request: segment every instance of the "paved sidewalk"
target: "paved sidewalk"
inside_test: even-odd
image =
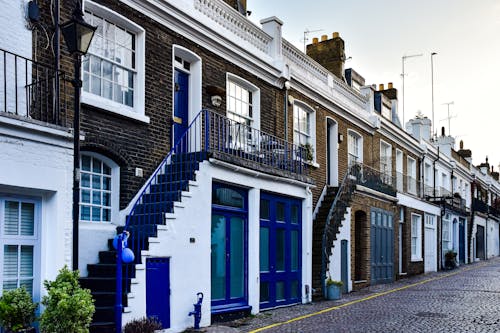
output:
[[[410,290],[418,286],[427,284],[427,281],[437,281],[465,274],[469,271],[475,271],[484,267],[493,266],[500,267],[500,258],[496,257],[489,260],[462,266],[452,271],[443,271],[415,276],[402,279],[390,284],[371,286],[359,291],[344,295],[342,299],[338,301],[319,301],[309,304],[305,304],[271,310],[262,312],[258,315],[229,322],[217,324],[200,330],[199,332],[220,333],[251,332],[258,329],[272,325],[277,325],[277,327],[270,329],[269,332],[289,332],[284,326],[280,326],[282,322],[290,321],[295,324],[296,328],[292,332],[301,332],[300,326],[302,322],[312,321],[314,317],[318,317],[317,321],[322,321],[319,317],[334,310],[343,309],[347,309],[368,299],[377,299],[381,302],[384,301],[379,299],[385,297],[390,294],[397,293],[403,290]],[[407,306],[404,302],[401,307]],[[496,332],[489,330],[485,330],[489,332]],[[497,302],[500,304],[500,297]],[[324,314],[317,314],[321,312]],[[266,328],[264,332],[268,331]]]

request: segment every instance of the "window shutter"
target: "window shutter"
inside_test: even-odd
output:
[[[20,227],[21,235],[26,236],[33,236],[34,234],[34,212],[35,208],[33,203],[22,203],[21,208],[21,223]]]
[[[16,245],[4,245],[4,255],[3,280],[4,278],[3,290],[8,290],[17,288],[17,284],[18,262],[18,249]]]
[[[19,219],[19,202],[9,201],[5,201],[5,222],[4,231],[5,235],[18,235]]]

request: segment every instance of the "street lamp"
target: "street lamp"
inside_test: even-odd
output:
[[[71,20],[61,25],[60,28],[67,46],[69,53],[74,56],[74,79],[72,82],[74,89],[74,118],[73,122],[74,130],[74,136],[73,197],[73,270],[78,270],[79,221],[79,205],[80,195],[79,191],[80,175],[80,91],[82,84],[80,76],[81,66],[81,56],[86,54],[89,47],[95,31],[97,28],[84,21],[81,5],[77,0]]]
[[[402,56],[402,75],[401,73],[402,79],[402,110],[403,122],[403,126],[405,126],[405,106],[404,89],[405,71],[405,60],[409,58],[418,57],[422,56],[424,54],[416,54],[412,55],[406,55]]]
[[[436,52],[432,52],[431,55],[431,81],[432,99],[432,129],[431,138],[433,138],[435,132],[434,113],[434,75],[433,56],[437,55],[437,53]]]

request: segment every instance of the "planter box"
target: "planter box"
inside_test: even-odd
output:
[[[337,300],[341,298],[342,291],[341,293],[342,288],[341,286],[335,285],[329,285],[331,286],[327,286],[327,299],[330,300]]]

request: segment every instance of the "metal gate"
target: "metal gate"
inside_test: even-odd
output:
[[[372,284],[393,282],[394,272],[394,247],[393,224],[393,217],[391,213],[380,209],[371,209],[371,282]]]

